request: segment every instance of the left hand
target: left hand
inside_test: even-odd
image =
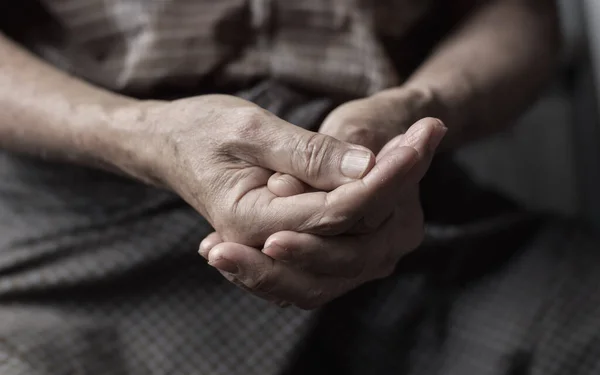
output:
[[[379,154],[377,159],[400,146],[414,147],[421,159],[408,173],[406,186],[400,191],[389,192],[372,211],[377,218],[369,228],[369,234],[349,234],[327,237],[287,231],[274,234],[268,238],[262,252],[253,248],[233,243],[223,243],[218,233],[213,233],[202,242],[200,253],[230,281],[259,296],[272,301],[291,303],[306,309],[316,308],[327,302],[368,281],[389,275],[402,256],[418,247],[423,237],[423,216],[419,200],[418,183],[427,169],[434,151],[446,130],[434,119],[424,119],[411,127],[409,131],[389,142]],[[377,152],[385,142],[409,128],[405,121],[412,121],[412,114],[400,112],[399,107],[376,97],[346,103],[331,113],[323,124],[321,131],[338,138],[366,146]],[[280,181],[285,189],[278,192],[285,196],[301,193],[311,188],[292,177],[278,174],[271,178]],[[269,188],[277,190],[277,185],[270,182]],[[400,114],[409,120],[402,120]]]

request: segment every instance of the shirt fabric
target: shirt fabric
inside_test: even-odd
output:
[[[357,96],[364,96],[398,84],[404,77],[399,75],[398,65],[405,64],[410,55],[394,58],[387,50],[399,48],[403,40],[425,18],[432,6],[433,0],[218,0],[40,0],[39,10],[47,15],[46,20],[33,26],[26,44],[58,67],[115,91],[144,93],[158,85],[172,84],[183,85],[208,77],[221,83],[242,82],[258,78],[269,78],[305,86],[322,93],[342,93]],[[54,40],[48,38],[48,34],[56,34]]]

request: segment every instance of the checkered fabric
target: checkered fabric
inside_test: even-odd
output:
[[[305,374],[512,375],[537,374],[597,374],[600,367],[600,273],[596,273],[600,258],[598,242],[579,228],[523,212],[506,199],[474,186],[448,157],[440,156],[421,187],[427,220],[427,239],[421,249],[401,262],[394,276],[364,286],[317,312],[282,309],[262,301],[227,283],[195,253],[199,242],[210,230],[206,222],[174,195],[100,172],[71,166],[44,163],[14,155],[0,154],[0,372],[4,375],[71,375]],[[319,122],[332,106],[331,100],[307,97],[276,83],[267,82],[239,95],[306,127]]]
[[[563,221],[543,220],[543,225],[523,245],[499,248],[493,240],[494,236],[476,246],[443,246],[431,251],[423,249],[403,261],[393,277],[368,285],[328,306],[318,317],[319,322],[291,374],[399,374],[422,375],[592,375],[600,373],[600,299],[598,266],[600,262],[599,245],[587,232]],[[495,241],[505,244],[507,236],[515,238],[509,229]]]

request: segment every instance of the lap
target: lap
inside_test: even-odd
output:
[[[134,374],[212,372],[220,368],[226,373],[277,373],[286,362],[299,373],[338,373],[351,374],[399,372],[409,374],[498,374],[531,373],[557,374],[568,373],[595,374],[600,364],[600,320],[597,265],[600,260],[597,242],[573,224],[552,219],[529,219],[529,214],[490,215],[497,227],[499,217],[517,217],[502,230],[452,240],[452,233],[464,231],[475,222],[484,229],[486,220],[465,220],[457,224],[436,226],[447,236],[424,247],[402,262],[393,277],[363,286],[315,314],[273,307],[229,285],[196,254],[197,244],[211,229],[205,221],[173,195],[116,178],[86,175],[92,171],[76,171],[84,176],[70,176],[72,184],[46,188],[55,174],[25,184],[22,176],[0,182],[0,196],[3,207],[0,222],[0,358],[2,374],[67,374],[80,367],[89,373]],[[291,353],[297,360],[288,363]],[[317,323],[307,335],[313,321]]]
[[[423,184],[425,212],[438,238],[403,261],[392,277],[366,285],[313,314],[291,309],[282,310],[250,296],[227,283],[195,253],[199,242],[211,229],[204,219],[172,194],[84,168],[49,164],[0,153],[0,374],[62,375],[77,372],[88,374],[186,374],[191,373],[276,374],[286,362],[293,373],[363,374],[367,373],[512,375],[529,373],[558,374],[593,374],[598,372],[600,318],[597,269],[599,247],[594,239],[567,223],[550,219],[531,220],[508,203],[470,186],[448,187],[461,173],[445,163],[436,163],[431,174],[439,177]],[[266,95],[275,89],[266,86],[244,95],[275,112],[292,107],[287,117],[311,129],[327,110],[328,102],[291,97],[304,107],[285,102],[290,95]],[[469,234],[461,241],[460,232]]]
[[[0,154],[0,314],[0,373],[8,375],[125,374],[129,375],[210,373],[245,374],[249,373],[276,374],[309,322],[311,313],[290,309],[284,310],[251,296],[231,285],[197,253],[199,242],[212,230],[207,222],[191,208],[172,194],[92,170],[36,162],[25,158]]]
[[[508,375],[519,374],[596,374],[600,369],[600,294],[596,291],[600,281],[600,249],[599,242],[584,231],[564,221],[543,219],[535,231],[520,246],[501,249],[489,240],[486,246],[478,245],[473,249],[443,247],[424,252],[406,260],[392,277],[366,286],[338,300],[321,312],[320,323],[301,352],[298,372],[360,374],[368,373],[439,374],[449,375],[456,374]],[[488,262],[488,257],[496,257],[495,262]]]

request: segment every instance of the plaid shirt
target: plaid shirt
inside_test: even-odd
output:
[[[402,80],[397,69],[398,62],[388,55],[384,39],[389,45],[399,41],[427,14],[433,4],[432,0],[211,0],[40,0],[46,12],[61,29],[60,44],[37,35],[30,38],[28,46],[59,67],[115,91],[143,93],[159,85],[194,83],[208,76],[222,82],[244,82],[256,78],[272,78],[288,83],[296,83],[322,93],[338,93],[363,96],[397,84]],[[40,28],[38,34],[47,33]]]

